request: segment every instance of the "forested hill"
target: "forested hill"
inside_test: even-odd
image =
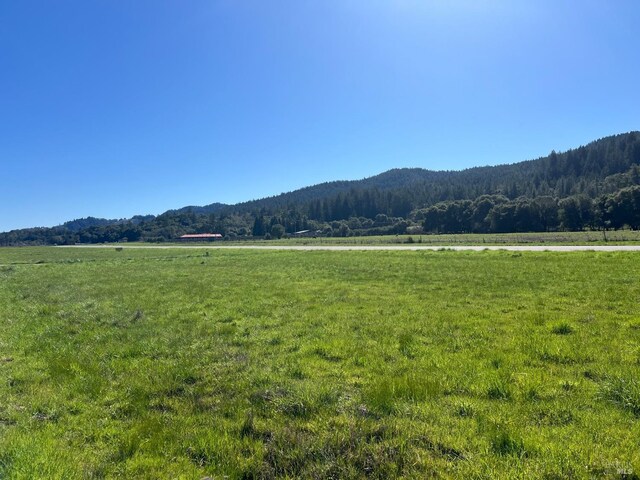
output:
[[[440,201],[474,199],[485,194],[501,194],[513,199],[519,196],[534,197],[548,195],[560,198],[584,193],[592,198],[602,193],[610,193],[624,186],[630,186],[626,175],[631,166],[640,164],[640,131],[601,139],[579,148],[562,153],[553,152],[547,157],[505,165],[477,167],[459,171],[432,171],[416,168],[394,169],[363,180],[329,182],[266,198],[217,209],[217,211],[242,212],[258,209],[276,210],[287,207],[307,207],[317,201],[333,203],[337,197],[353,196],[354,192],[381,191],[407,198],[412,209],[431,205]]]
[[[437,172],[416,168],[396,168],[366,179],[351,181],[337,181],[327,182],[266,198],[241,203],[221,209],[229,212],[252,211],[260,209],[274,210],[304,205],[309,202],[326,200],[353,190],[359,190],[376,189],[382,191],[402,189],[410,189],[418,184],[429,181],[434,181],[438,178],[445,178],[448,172]]]
[[[51,228],[24,229],[0,234],[0,245],[122,241],[170,241],[185,233],[218,232],[227,238],[250,237],[278,237],[302,230],[311,230],[320,235],[358,235],[415,232],[487,232],[595,229],[632,227],[640,229],[640,131],[601,138],[584,146],[561,153],[552,152],[546,157],[507,165],[480,167],[459,171],[430,171],[422,169],[398,168],[363,180],[329,182],[266,198],[233,205],[216,203],[201,207],[186,207],[156,216],[137,216],[129,220],[79,219]]]

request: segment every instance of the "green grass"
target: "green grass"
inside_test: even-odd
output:
[[[0,478],[350,478],[636,478],[640,468],[640,310],[639,254],[619,252],[540,253],[423,251],[415,252],[196,250],[0,248]]]
[[[618,230],[616,231],[540,232],[479,234],[422,234],[334,237],[321,237],[314,238],[296,237],[266,240],[250,237],[212,242],[216,245],[234,246],[253,245],[342,245],[394,245],[439,246],[471,245],[478,246],[525,245],[634,245],[640,242],[640,230]],[[177,245],[187,245],[191,246],[206,245],[208,242],[168,242],[160,244],[166,246]],[[129,245],[150,245],[145,242],[133,242]],[[121,247],[125,244],[110,244],[115,247]]]
[[[244,241],[222,242],[224,244],[233,244],[242,245],[248,242],[252,243],[272,245],[386,245],[405,244],[445,246],[450,245],[484,245],[489,246],[530,244],[541,245],[612,245],[635,244],[640,242],[640,231],[626,230],[616,231],[544,232],[489,234],[427,234],[339,237],[295,238],[272,240],[257,240],[249,239]]]

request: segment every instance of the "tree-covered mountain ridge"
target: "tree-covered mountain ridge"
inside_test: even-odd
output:
[[[250,237],[278,237],[308,229],[322,235],[358,235],[415,232],[486,232],[594,229],[640,227],[640,186],[640,131],[605,137],[583,146],[560,153],[553,151],[546,157],[504,165],[476,167],[458,171],[434,171],[417,168],[396,168],[362,180],[326,182],[273,196],[231,205],[216,203],[204,206],[191,206],[169,211],[157,216],[136,216],[131,219],[109,220],[92,218],[74,220],[57,227],[25,229],[0,234],[0,245],[122,241],[169,241],[185,233],[218,232],[227,238]]]
[[[171,210],[167,213],[185,213],[190,211],[194,213],[216,213],[224,211],[249,211],[262,208],[273,209],[327,198],[356,189],[376,188],[382,190],[406,188],[418,182],[424,181],[446,175],[447,171],[434,171],[417,168],[395,168],[377,175],[358,180],[341,180],[326,182],[263,198],[247,201],[232,205],[218,203],[202,206],[188,206],[175,210]]]
[[[409,190],[417,202],[423,201],[425,206],[441,201],[459,199],[472,199],[484,194],[501,194],[514,198],[521,195],[532,197],[543,195],[553,195],[561,198],[582,193],[594,197],[601,193],[610,193],[627,184],[629,180],[623,175],[635,164],[640,164],[640,132],[634,131],[628,133],[602,138],[586,145],[560,153],[553,151],[547,157],[494,166],[480,166],[457,171],[453,170],[436,171],[419,168],[396,168],[362,180],[326,182],[273,196],[232,205],[214,204],[201,207],[185,207],[174,212],[183,213],[191,210],[196,213],[235,212],[250,211],[263,208],[270,210],[286,207],[293,207],[320,200],[326,200],[351,191],[375,189],[382,191]]]

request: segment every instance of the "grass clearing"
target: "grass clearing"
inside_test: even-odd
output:
[[[226,244],[232,244],[243,245],[247,243],[253,243],[261,245],[389,245],[406,244],[442,246],[468,245],[483,246],[518,245],[614,245],[637,244],[640,240],[640,230],[614,230],[612,231],[540,232],[469,234],[415,234],[395,235],[305,238],[301,237],[284,238],[277,240],[256,240],[250,239],[242,241],[222,242]]]
[[[621,252],[542,253],[421,251],[417,252],[179,250],[4,248],[0,256],[0,478],[283,478],[427,478],[632,478],[640,472],[640,388],[638,383],[640,364],[640,265],[637,254]]]

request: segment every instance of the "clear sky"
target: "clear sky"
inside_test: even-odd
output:
[[[50,226],[84,216],[119,218],[214,202],[236,203],[331,180],[364,178],[395,167],[454,169],[531,159],[578,146],[607,135],[640,129],[640,1],[542,0],[307,0],[128,0],[3,0],[0,4],[0,231],[33,226]]]

